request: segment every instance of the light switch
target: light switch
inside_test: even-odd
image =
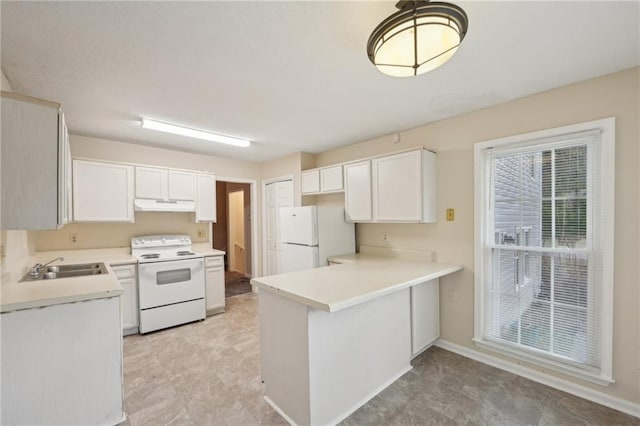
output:
[[[446,211],[446,220],[449,221],[454,221],[455,212],[453,208],[448,208]]]

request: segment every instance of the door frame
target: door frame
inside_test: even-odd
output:
[[[251,204],[250,208],[251,212],[251,269],[250,277],[259,276],[257,273],[258,269],[258,256],[256,252],[258,248],[258,224],[256,218],[258,217],[257,208],[257,191],[256,189],[257,181],[253,179],[236,178],[230,177],[216,176],[216,181],[235,183],[247,183],[250,187],[250,200]]]
[[[262,209],[262,261],[261,276],[263,275],[266,268],[267,258],[267,249],[268,251],[267,242],[267,215],[266,192],[266,186],[273,183],[291,180],[294,184],[294,203],[295,201],[295,182],[293,174],[286,174],[278,177],[263,179],[261,183]]]

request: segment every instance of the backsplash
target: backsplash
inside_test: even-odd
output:
[[[163,234],[183,234],[190,235],[193,243],[200,243],[209,241],[210,224],[206,223],[194,223],[194,213],[144,212],[135,212],[135,223],[73,223],[65,226],[61,229],[56,231],[35,231],[35,247],[37,251],[62,250],[102,248],[130,247],[130,240],[133,236]]]

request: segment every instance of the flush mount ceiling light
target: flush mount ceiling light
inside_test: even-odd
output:
[[[143,118],[141,122],[142,127],[155,130],[189,137],[199,139],[226,144],[241,147],[247,147],[250,145],[250,141],[244,139],[221,135],[201,130],[165,123]]]
[[[370,36],[367,46],[367,53],[370,60],[382,73],[392,76],[401,77],[409,77],[425,73],[439,67],[451,58],[464,38],[468,27],[468,19],[464,10],[453,4],[441,2],[401,0],[396,5],[399,11],[391,15],[378,25]]]

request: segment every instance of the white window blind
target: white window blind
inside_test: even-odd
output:
[[[476,177],[483,183],[476,198],[482,208],[477,247],[482,253],[480,284],[480,324],[476,324],[476,340],[556,366],[562,366],[598,377],[610,375],[610,368],[603,368],[603,363],[610,363],[608,351],[602,352],[610,337],[603,323],[604,313],[610,311],[607,293],[602,290],[611,284],[604,282],[602,232],[605,228],[602,187],[601,129],[588,130],[521,140],[511,143],[487,145],[476,151],[480,167]]]

